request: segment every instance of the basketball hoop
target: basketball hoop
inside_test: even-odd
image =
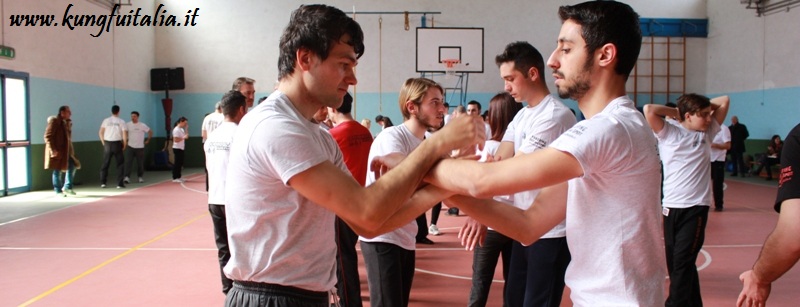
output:
[[[455,75],[456,73],[457,64],[459,64],[461,60],[453,59],[444,59],[440,61],[444,64],[446,77],[450,77]]]

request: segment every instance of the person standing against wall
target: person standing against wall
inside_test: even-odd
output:
[[[143,184],[144,164],[144,157],[145,145],[147,145],[152,138],[153,132],[147,125],[139,121],[139,112],[135,111],[131,111],[131,122],[127,123],[129,145],[125,153],[125,174],[124,183],[129,183],[134,159],[137,161],[137,168],[138,182]],[[145,134],[148,137],[145,139]]]
[[[127,146],[127,126],[124,120],[119,118],[120,106],[114,105],[111,109],[112,116],[103,120],[98,134],[104,149],[103,161],[100,173],[101,188],[105,188],[106,186],[109,165],[113,156],[116,162],[117,176],[117,188],[124,188],[124,150]]]

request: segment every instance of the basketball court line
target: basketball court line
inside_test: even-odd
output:
[[[161,234],[151,239],[132,248],[128,249],[124,252],[105,261],[96,266],[91,268],[76,276],[50,289],[19,305],[19,307],[23,307],[28,306],[83,278],[104,267],[152,243],[156,242],[165,237],[189,225],[202,218],[204,218],[209,214],[203,214],[193,218],[188,221]]]

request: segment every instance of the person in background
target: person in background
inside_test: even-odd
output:
[[[137,168],[138,182],[143,184],[144,166],[144,156],[145,146],[149,143],[152,138],[153,134],[152,130],[144,123],[139,121],[139,112],[135,111],[131,111],[131,122],[127,122],[128,136],[128,149],[126,150],[125,165],[125,175],[124,182],[129,184],[130,180],[129,177],[132,171],[133,161],[135,158],[137,162]],[[148,138],[144,138],[146,134]]]
[[[58,115],[49,117],[44,136],[45,143],[44,168],[52,170],[52,182],[55,193],[59,196],[76,195],[73,189],[73,180],[76,169],[80,169],[80,163],[75,154],[71,139],[71,132],[72,126],[70,106],[59,106]],[[61,173],[65,171],[65,176],[62,186]]]
[[[737,116],[732,116],[729,128],[731,135],[731,147],[729,151],[733,165],[733,170],[730,176],[738,176],[739,172],[744,178],[748,173],[748,168],[744,160],[744,154],[746,150],[744,141],[750,136],[746,126],[740,123]]]
[[[127,126],[125,121],[119,118],[120,107],[117,104],[111,107],[111,116],[103,120],[98,133],[102,144],[104,148],[104,152],[102,165],[100,173],[101,188],[105,188],[107,180],[108,170],[112,157],[115,159],[117,172],[117,188],[124,188],[124,151],[127,146]]]
[[[714,201],[715,211],[719,212],[724,210],[724,189],[723,189],[725,173],[726,151],[730,149],[731,143],[731,137],[730,132],[727,126],[720,124],[720,131],[715,135],[711,144],[711,169],[712,189]]]
[[[172,145],[174,156],[174,162],[172,172],[172,181],[178,183],[182,183],[186,181],[182,177],[182,172],[185,156],[185,141],[189,139],[188,130],[188,121],[185,117],[181,117],[176,122],[172,132],[173,143]]]

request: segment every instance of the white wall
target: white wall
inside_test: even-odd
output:
[[[156,63],[160,66],[184,66],[187,74],[187,92],[221,92],[227,89],[232,80],[241,75],[257,79],[257,90],[262,93],[272,88],[277,72],[278,41],[292,11],[302,3],[313,3],[317,1],[270,1],[242,0],[233,3],[207,0],[193,1],[188,5],[179,0],[161,0],[170,7],[200,7],[201,11],[197,27],[189,29],[159,28],[156,35]],[[356,11],[440,11],[441,15],[427,16],[429,27],[434,22],[436,27],[485,27],[485,73],[471,75],[469,92],[496,92],[503,89],[493,58],[511,41],[527,40],[539,49],[546,59],[555,46],[555,38],[560,27],[557,11],[558,6],[581,2],[551,0],[535,1],[513,0],[491,1],[472,1],[450,0],[431,1],[417,0],[407,1],[394,0],[390,1],[323,1],[350,13],[355,5]],[[404,15],[363,15],[355,15],[365,33],[366,51],[357,68],[358,83],[357,92],[397,92],[404,79],[418,75],[415,70],[415,27],[420,25],[420,15],[410,15],[410,30],[404,30]],[[664,2],[633,0],[628,2],[644,17],[671,18],[705,18],[705,0],[687,0]],[[379,16],[383,22],[379,28]],[[693,48],[698,46],[703,44],[691,44]],[[703,82],[688,82],[695,85]]]

